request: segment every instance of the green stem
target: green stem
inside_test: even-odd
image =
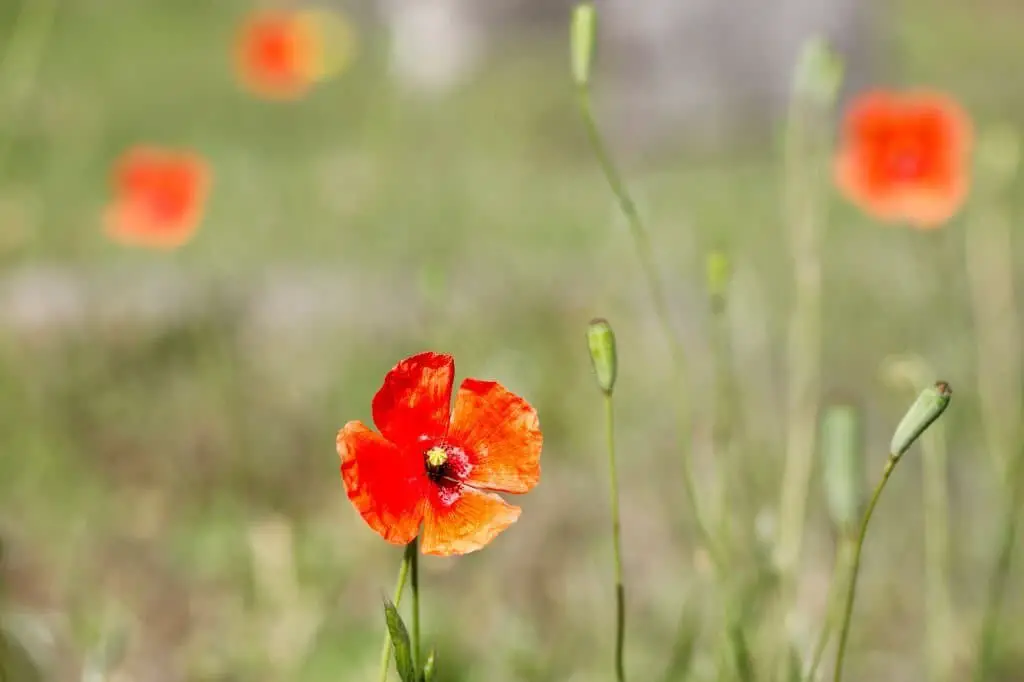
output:
[[[836,616],[836,599],[838,586],[847,574],[846,568],[849,562],[849,553],[855,545],[851,538],[843,537],[836,552],[835,562],[832,579],[830,583],[826,600],[826,612],[825,621],[814,649],[810,666],[804,678],[805,682],[814,682],[826,648],[834,631]]]
[[[690,433],[690,416],[684,391],[685,366],[685,354],[682,344],[673,330],[668,299],[658,274],[651,242],[636,205],[614,163],[599,129],[594,115],[589,88],[581,85],[578,89],[579,105],[590,144],[619,207],[626,219],[637,251],[659,322],[670,348],[674,373],[674,386],[680,393],[679,406],[680,431],[688,437]],[[724,570],[724,562],[703,518],[697,498],[696,489],[689,456],[683,458],[683,482],[690,510],[702,542],[718,570]]]
[[[1011,493],[1008,497],[1008,507],[1004,516],[1001,543],[995,566],[990,581],[978,648],[979,653],[973,682],[985,682],[991,674],[1002,604],[1011,568],[1021,514],[1021,506],[1024,501],[1024,451],[1020,451],[1014,461],[1010,478]]]
[[[617,682],[624,682],[625,598],[622,562],[621,527],[619,505],[618,480],[615,449],[613,399],[611,392],[605,394],[606,435],[609,458],[610,484],[610,494],[615,571],[616,599],[616,621],[615,670]]]
[[[411,641],[413,666],[418,675],[421,671],[420,622],[420,605],[418,560],[419,556],[418,537],[407,546],[407,552],[410,564],[412,604],[412,624]]]
[[[841,682],[847,641],[851,620],[862,551],[867,529],[881,493],[889,479],[894,468],[899,459],[898,455],[890,454],[881,479],[874,491],[867,507],[855,544],[846,597],[833,678],[833,682]]]
[[[415,547],[411,553],[409,547],[414,547],[415,541],[407,546],[403,557],[395,587],[392,601],[397,608],[401,602],[411,563],[410,554],[415,555]],[[390,665],[391,647],[391,642],[390,633],[386,627],[380,660],[379,682],[387,682],[388,674]]]

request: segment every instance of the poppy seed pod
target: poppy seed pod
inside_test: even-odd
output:
[[[856,529],[862,510],[864,488],[863,483],[863,461],[860,414],[853,405],[838,404],[826,408],[822,415],[821,432],[822,463],[826,503],[831,518],[836,527],[844,532]]]
[[[591,321],[587,331],[587,342],[594,372],[600,389],[608,396],[612,393],[617,376],[617,356],[614,332],[607,320],[599,318]]]
[[[571,63],[573,79],[577,86],[584,87],[589,85],[596,31],[596,10],[592,2],[584,2],[575,6],[572,13],[571,30]]]
[[[891,456],[898,460],[947,408],[951,398],[952,390],[948,383],[940,381],[922,391],[907,412],[897,427],[890,445]]]

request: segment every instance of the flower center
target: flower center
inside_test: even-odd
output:
[[[443,447],[436,446],[429,449],[426,453],[426,458],[428,469],[439,469],[447,463],[448,459],[448,454]]]
[[[425,470],[429,478],[436,483],[443,484],[454,484],[461,483],[469,474],[472,468],[468,456],[461,448],[443,442],[433,445],[423,452]]]

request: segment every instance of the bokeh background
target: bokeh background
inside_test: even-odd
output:
[[[613,590],[601,400],[592,379],[583,334],[590,317],[607,316],[617,329],[621,365],[617,401],[629,626],[627,663],[634,679],[659,679],[673,654],[677,622],[714,623],[717,603],[685,504],[669,357],[631,240],[584,138],[567,68],[568,3],[545,0],[370,0],[330,5],[351,20],[358,42],[349,68],[299,102],[264,102],[238,88],[229,57],[235,30],[254,5],[236,0],[62,0],[36,74],[7,89],[0,140],[0,528],[5,630],[37,663],[11,680],[83,680],[100,655],[113,656],[109,678],[139,682],[374,680],[382,632],[381,595],[390,592],[401,553],[368,530],[349,505],[339,478],[333,435],[349,419],[369,420],[370,400],[388,369],[401,358],[427,348],[455,354],[458,375],[498,379],[537,406],[546,438],[542,484],[522,500],[522,519],[481,553],[422,562],[424,638],[439,651],[440,681],[495,682],[611,679]],[[1015,0],[814,1],[609,0],[603,5],[597,77],[598,112],[646,218],[688,358],[698,485],[709,506],[725,479],[734,493],[721,511],[748,541],[731,570],[770,604],[772,572],[759,562],[775,542],[786,435],[787,327],[794,296],[781,141],[794,62],[805,39],[823,30],[847,59],[847,97],[868,84],[938,86],[962,100],[980,126],[1024,123],[1024,6]],[[943,422],[949,461],[951,626],[944,636],[957,680],[968,671],[1003,509],[982,418],[975,307],[965,246],[976,202],[943,230],[924,232],[874,224],[824,186],[821,404],[839,396],[862,409],[866,487],[880,471],[893,428],[915,392],[884,371],[892,355],[915,354],[955,388],[953,405]],[[924,507],[920,456],[915,448],[890,483],[868,541],[851,641],[850,679],[909,682],[925,679]],[[145,142],[193,148],[208,157],[215,175],[209,211],[194,241],[175,253],[156,253],[113,245],[99,228],[111,164],[126,147]],[[705,284],[705,254],[724,248],[732,264],[728,316],[742,435],[727,465],[708,455],[713,419],[713,330]],[[766,605],[756,628],[787,631],[807,650],[823,617],[835,543],[814,470],[795,607],[788,619]],[[1016,568],[1006,602],[997,660],[1005,682],[1024,680],[1023,569]],[[698,637],[692,680],[717,680],[711,627]],[[7,46],[21,3],[0,3],[0,46]],[[983,207],[1014,212],[1023,196],[1018,182]]]

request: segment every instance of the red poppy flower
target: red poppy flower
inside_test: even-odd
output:
[[[847,112],[835,168],[837,186],[848,198],[878,220],[901,221],[923,228],[937,227],[951,218],[965,201],[969,187],[969,157],[973,136],[970,120],[957,103],[945,95],[923,91],[915,91],[903,94],[877,91],[861,95]]]
[[[191,152],[140,146],[129,150],[115,164],[112,179],[114,197],[105,214],[104,220],[107,233],[112,238],[122,243],[159,248],[175,248],[187,242],[198,227],[205,205],[210,183],[210,172],[206,163],[201,157]]]
[[[523,494],[539,483],[542,437],[536,412],[525,400],[493,381],[464,379],[451,408],[455,363],[450,355],[427,352],[402,360],[385,377],[384,384],[372,401],[373,420],[380,434],[353,420],[340,429],[336,440],[343,480],[350,500],[367,524],[388,542],[405,545],[418,536],[422,523],[421,552],[440,556],[470,553],[483,547],[519,518],[521,509],[508,504],[494,492]]]
[[[237,73],[242,84],[255,94],[272,99],[294,99],[306,94],[322,70],[322,45],[320,34],[311,18],[302,12],[279,10],[262,10],[249,17],[242,26],[236,42],[235,56]]]

